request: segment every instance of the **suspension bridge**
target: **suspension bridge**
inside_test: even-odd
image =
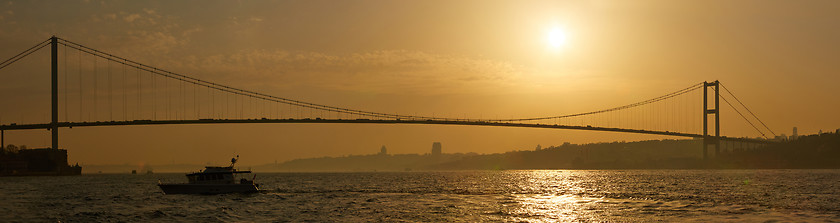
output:
[[[716,155],[720,154],[721,141],[760,144],[771,143],[776,134],[719,81],[697,83],[661,96],[642,101],[595,111],[540,117],[497,119],[462,118],[393,114],[319,104],[266,94],[206,80],[152,66],[53,36],[0,63],[0,75],[14,75],[2,70],[44,48],[50,47],[50,121],[46,123],[13,123],[0,121],[0,146],[5,145],[3,132],[14,130],[46,129],[50,131],[52,148],[59,148],[59,128],[102,126],[253,123],[360,123],[489,126],[579,130],[646,134],[703,139],[703,156],[707,159],[709,146],[713,146]],[[721,136],[721,98],[725,104],[739,115],[760,137]],[[13,97],[16,95],[0,95],[0,97]]]

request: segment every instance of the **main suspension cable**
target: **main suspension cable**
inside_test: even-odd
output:
[[[721,100],[722,99],[746,121],[757,131],[763,136],[761,137],[767,138],[767,136],[748,119],[736,108],[722,95],[720,95]]]
[[[448,120],[444,118],[417,116],[409,116],[372,112],[328,106],[284,98],[264,94],[237,88],[202,80],[164,70],[103,52],[83,45],[59,38],[64,45],[73,44],[70,47],[98,57],[151,72],[166,77],[190,83],[213,88],[219,90],[244,96],[253,96],[265,100],[273,99],[272,101],[315,109],[346,113],[356,114],[375,117],[390,118],[420,118],[440,120]]]
[[[45,47],[50,44],[48,43],[50,39],[46,39],[48,40],[43,41],[28,49],[0,63],[0,69],[2,69],[12,64],[41,49]]]
[[[769,131],[773,134],[774,137],[778,136],[760,119],[745,105],[727,88],[726,87],[725,85],[721,84],[721,85],[728,94],[730,95],[743,107],[757,120]]]
[[[617,107],[590,112],[587,112],[567,115],[544,117],[533,118],[513,119],[497,119],[485,120],[492,122],[500,122],[523,121],[544,120],[548,119],[561,118],[565,118],[581,116],[596,114],[627,109],[649,104],[671,98],[694,91],[695,90],[700,89],[703,83],[699,83],[691,86],[668,94],[651,99],[639,102]]]
[[[383,118],[393,118],[398,119],[403,118],[445,121],[457,120],[472,121],[506,122],[517,121],[530,121],[565,118],[596,114],[632,108],[664,100],[688,93],[698,89],[702,86],[702,82],[684,89],[651,99],[622,106],[597,111],[558,116],[514,119],[494,119],[490,120],[470,119],[453,119],[430,116],[403,115],[373,112],[323,105],[268,95],[203,80],[164,70],[107,53],[67,40],[59,38],[62,44],[66,46],[101,58],[155,74],[176,80],[217,90],[242,96],[252,97],[258,99],[292,105],[300,107],[347,114]]]

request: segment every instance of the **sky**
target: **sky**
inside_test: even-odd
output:
[[[795,126],[801,135],[840,129],[840,100],[835,99],[840,76],[840,64],[835,61],[840,48],[840,3],[831,1],[472,1],[92,1],[61,1],[0,1],[0,59],[7,59],[53,35],[160,68],[261,93],[315,103],[378,112],[428,116],[498,118],[548,116],[593,111],[646,100],[705,81],[720,80],[776,133],[789,135]],[[390,153],[429,153],[433,142],[442,142],[444,152],[494,153],[563,144],[663,139],[658,136],[619,133],[492,127],[350,124],[232,124],[228,125],[99,127],[61,129],[61,147],[70,150],[70,161],[85,164],[126,164],[223,163],[236,153],[246,165],[312,157],[372,154],[385,144]],[[48,50],[42,50],[0,72],[0,111],[0,123],[44,123],[49,112]],[[43,130],[6,131],[6,144],[49,147],[49,133]],[[722,110],[723,135],[759,137],[735,112]]]

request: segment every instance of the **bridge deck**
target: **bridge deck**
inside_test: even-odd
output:
[[[188,120],[143,120],[121,121],[93,122],[59,122],[57,127],[70,127],[115,126],[147,125],[201,124],[264,123],[352,123],[361,124],[365,123],[372,124],[416,124],[449,125],[488,126],[513,127],[539,128],[554,129],[564,129],[598,131],[633,133],[671,136],[701,138],[705,137],[700,134],[684,133],[664,131],[644,130],[600,127],[586,126],[553,125],[541,124],[512,123],[494,122],[472,121],[430,120],[386,120],[364,119],[318,119],[210,119]],[[24,124],[22,125],[10,124],[8,125],[0,125],[0,130],[50,129],[52,124]],[[719,140],[759,143],[775,143],[769,140],[746,138],[738,138],[722,136]],[[712,136],[704,136],[713,139],[717,137]]]

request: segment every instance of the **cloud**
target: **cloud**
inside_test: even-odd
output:
[[[142,9],[142,12],[119,12],[119,17],[121,17],[123,21],[128,23],[132,25],[141,26],[149,26],[149,28],[155,28],[153,26],[160,24],[160,19],[165,17],[157,14],[155,10],[151,9]],[[115,20],[117,15],[112,13],[101,16],[106,19]],[[177,24],[173,21],[167,21],[167,23],[172,24]],[[169,18],[170,20],[175,18]]]
[[[132,55],[135,59],[160,57],[160,55],[167,54],[176,50],[185,45],[193,34],[202,30],[201,26],[180,27],[181,20],[179,17],[158,15],[154,9],[142,9],[142,11],[124,11],[95,15],[91,15],[86,24],[94,24],[75,28],[85,33],[95,33],[95,35],[88,34],[76,39],[81,43],[95,43],[113,53],[124,55]]]
[[[253,16],[245,18],[241,18],[236,16],[232,16],[228,17],[228,20],[232,25],[237,26],[241,26],[252,25],[263,22],[265,18],[257,17]]]
[[[171,52],[176,48],[184,45],[187,41],[187,39],[180,38],[171,31],[169,30],[132,30],[126,32],[125,41],[126,45],[120,51],[129,52],[133,54],[145,55],[149,56],[166,54]]]
[[[423,52],[398,50],[336,55],[313,52],[292,52],[280,50],[253,50],[226,55],[221,54],[202,58],[191,57],[169,63],[180,70],[189,70],[218,81],[229,82],[237,82],[238,86],[286,87],[290,85],[305,86],[333,90],[403,94],[442,94],[492,92],[516,84],[521,71],[510,63],[481,59],[476,59],[451,55],[432,54]]]
[[[131,23],[140,18],[140,15],[138,14],[131,14],[129,15],[128,15],[122,18],[125,20],[125,21]]]

